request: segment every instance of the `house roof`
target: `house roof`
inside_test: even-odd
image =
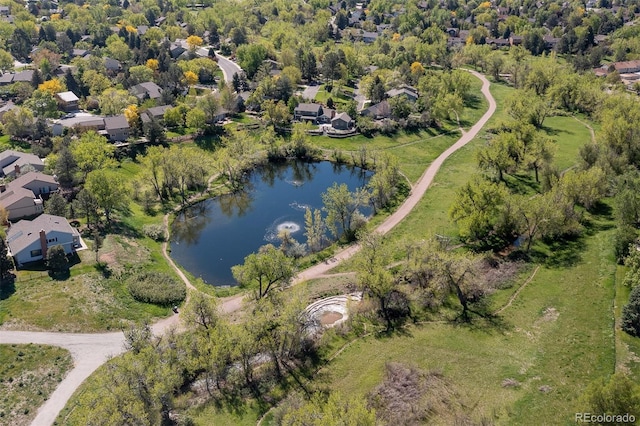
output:
[[[149,114],[155,117],[163,116],[166,111],[172,107],[171,105],[162,105],[164,106],[160,106],[149,108],[145,111]]]
[[[33,79],[33,75],[34,71],[32,70],[24,70],[19,72],[14,75],[13,81],[16,82],[20,81],[29,82]]]
[[[0,76],[0,84],[8,84],[12,82],[15,74],[11,73],[5,73]]]
[[[144,82],[131,87],[130,90],[134,95],[138,97],[142,96],[147,95],[152,99],[156,99],[161,97],[162,90],[156,83],[152,82]]]
[[[64,102],[68,103],[75,102],[79,101],[79,98],[71,91],[67,91],[65,92],[61,92],[56,94],[57,97]]]
[[[331,120],[332,122],[340,120],[344,121],[348,123],[353,121],[351,117],[345,112],[342,112],[338,114]]]
[[[105,130],[109,131],[110,130],[125,129],[129,128],[129,124],[124,115],[120,115],[116,116],[104,117]]]
[[[78,231],[70,226],[67,220],[63,217],[46,214],[43,214],[30,221],[26,220],[21,220],[10,227],[7,231],[7,243],[13,255],[15,255],[31,245],[34,241],[38,240],[40,231],[44,230],[46,234],[55,231],[69,234],[79,236]]]
[[[104,57],[104,64],[106,69],[114,71],[114,70],[118,70],[122,67],[121,66],[120,62],[114,59],[106,57],[105,59]]]
[[[386,95],[391,98],[402,95],[404,95],[411,98],[417,98],[418,96],[419,95],[415,91],[410,89],[406,87],[402,87],[398,89],[392,89],[386,92]]]
[[[20,186],[17,186],[10,189],[8,189],[0,194],[0,204],[8,210],[11,210],[11,206],[12,206],[19,201],[25,198],[31,199],[32,200],[36,198],[34,194],[31,190],[24,188]]]
[[[4,150],[0,155],[0,164],[4,164],[3,169],[4,175],[9,174],[13,171],[15,166],[17,165],[22,167],[29,164],[36,166],[44,166],[44,164],[38,156],[33,154],[20,152],[12,150]]]
[[[49,175],[39,172],[28,172],[20,176],[7,184],[7,189],[13,189],[19,187],[23,187],[28,184],[32,182],[37,181],[44,182],[53,185],[58,185],[58,183],[53,176]]]
[[[383,101],[379,103],[371,106],[364,110],[362,113],[371,115],[375,117],[384,117],[390,115],[390,107],[388,101]]]
[[[304,113],[319,113],[320,109],[322,108],[322,104],[310,103],[300,103],[295,109],[295,111],[302,113],[304,116]]]

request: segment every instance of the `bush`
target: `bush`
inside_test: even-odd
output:
[[[632,226],[621,224],[617,229],[614,239],[614,248],[617,261],[620,265],[624,263],[624,259],[629,255],[629,251],[630,245],[636,241],[637,237],[637,231]]]
[[[621,326],[624,331],[633,336],[640,337],[640,286],[635,286],[630,294],[629,303],[623,308],[622,317],[622,324]]]
[[[161,225],[154,224],[156,225],[144,225],[142,229],[143,233],[148,237],[156,241],[165,241],[165,234],[164,227]]]
[[[128,282],[128,287],[131,294],[138,302],[151,303],[163,306],[168,306],[176,304],[184,300],[186,296],[186,287],[183,282],[177,280],[165,273],[157,272],[140,272],[129,277]]]

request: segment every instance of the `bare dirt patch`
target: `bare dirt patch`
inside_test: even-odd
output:
[[[343,318],[343,315],[340,313],[331,311],[329,312],[324,312],[320,318],[320,322],[322,326],[328,326],[333,324],[339,320]]]

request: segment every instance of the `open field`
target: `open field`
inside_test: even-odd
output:
[[[402,362],[427,370],[437,369],[453,382],[463,404],[469,408],[471,417],[476,421],[486,418],[500,424],[529,424],[535,418],[537,424],[570,423],[581,393],[590,382],[613,371],[615,359],[611,313],[614,265],[611,250],[611,230],[606,229],[584,238],[584,247],[578,249],[576,262],[564,267],[542,267],[510,307],[505,310],[493,324],[479,320],[471,325],[445,324],[427,324],[405,330],[392,337],[369,337],[352,345],[330,364],[319,379],[321,384],[347,395],[364,395],[381,381],[386,361]],[[501,386],[504,379],[515,379],[521,385],[511,388]],[[611,218],[598,218],[598,226],[605,228],[611,226]],[[501,300],[515,291],[516,287],[499,292]]]
[[[0,400],[0,426],[19,426],[28,425],[35,416],[37,407],[45,401],[72,366],[73,362],[68,351],[56,347],[33,345],[0,345],[0,381],[3,391]]]

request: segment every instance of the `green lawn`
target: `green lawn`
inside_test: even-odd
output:
[[[555,164],[559,170],[564,170],[577,164],[579,148],[591,141],[591,136],[587,127],[579,121],[570,116],[555,116],[545,119],[543,129],[548,136],[556,141],[556,145]],[[584,117],[579,119],[583,121],[587,121]]]
[[[318,384],[347,395],[364,395],[375,387],[382,379],[385,363],[393,361],[414,365],[426,370],[441,370],[446,378],[452,381],[462,403],[469,408],[468,414],[476,421],[484,417],[499,424],[565,424],[572,421],[581,393],[591,381],[612,372],[615,360],[611,314],[614,266],[611,250],[611,230],[605,230],[585,239],[576,262],[565,267],[542,267],[510,307],[505,310],[493,325],[479,320],[471,326],[451,324],[428,324],[411,328],[393,337],[368,337],[349,347],[325,369]],[[501,383],[508,378],[517,380],[521,385],[516,388],[504,388]],[[611,224],[611,218],[600,218],[603,228]],[[501,292],[508,296],[515,292],[515,287]]]
[[[50,395],[73,365],[70,353],[63,349],[55,347],[35,345],[0,345],[0,386],[2,386],[2,396],[0,400],[0,425],[13,426],[28,425],[35,416],[38,408]]]

